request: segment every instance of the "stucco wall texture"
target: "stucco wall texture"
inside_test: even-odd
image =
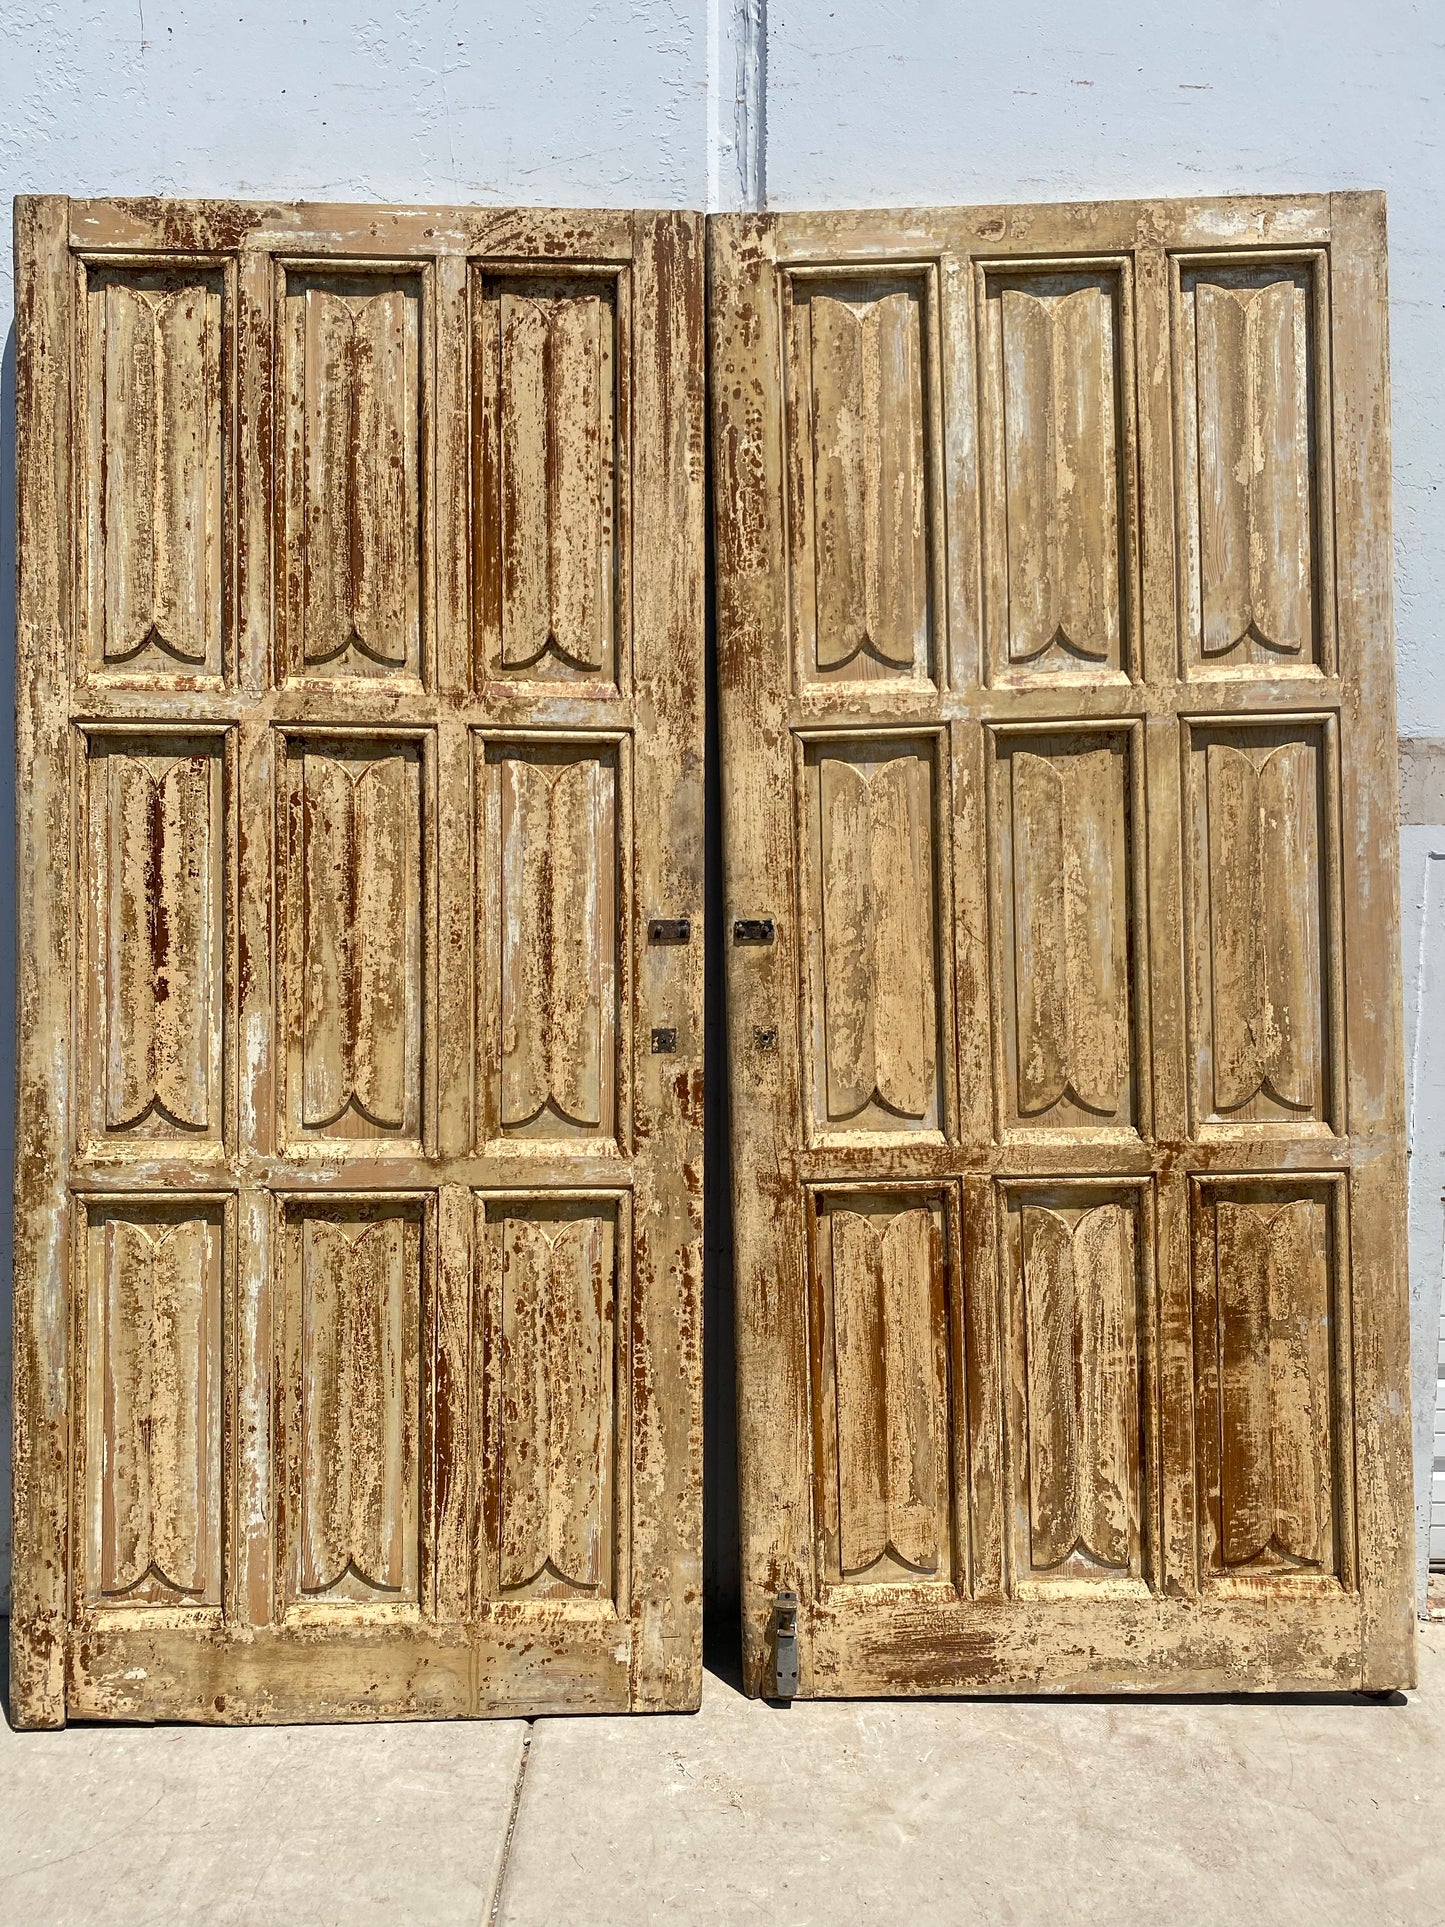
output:
[[[1445,111],[1445,11],[1436,0],[1199,0],[1187,10],[1132,1],[840,0],[420,0],[384,7],[354,0],[231,0],[230,7],[156,0],[0,0],[0,199],[24,192],[733,207],[762,193],[773,206],[888,205],[1381,187],[1389,193],[1399,719],[1402,735],[1445,736],[1445,655],[1438,629],[1445,598]],[[12,756],[14,379],[9,246],[0,261],[0,1012],[13,1008]],[[1414,1194],[1425,1217],[1417,1351],[1433,1372],[1438,1297],[1445,1106],[1430,1106],[1441,1127],[1416,1138]],[[1445,829],[1405,852],[1406,923],[1418,934],[1428,845],[1445,852]],[[8,1293],[10,1110],[0,1104],[0,1276]],[[1419,1036],[1445,1016],[1422,1005],[1419,938],[1406,957],[1406,996]],[[0,1022],[0,1089],[12,1078],[13,1036]]]

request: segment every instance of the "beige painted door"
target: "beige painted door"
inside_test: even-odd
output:
[[[74,1716],[254,1720],[693,1706],[700,1686],[701,944],[650,924],[702,915],[702,253],[696,216],[35,200],[18,203],[20,1096],[16,1258],[17,1402],[14,1713],[33,1726]]]
[[[712,224],[712,332],[727,951],[747,1684],[778,1688],[777,1598],[796,1592],[798,1691],[817,1695],[1027,1689],[1402,1686],[1413,1670],[1383,202],[1345,197],[728,218]]]

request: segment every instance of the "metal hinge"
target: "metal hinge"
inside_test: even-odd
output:
[[[775,1652],[773,1698],[790,1701],[798,1692],[798,1660],[797,1629],[798,1595],[794,1590],[784,1590],[777,1595],[774,1612]]]
[[[655,917],[648,922],[648,941],[655,945],[668,945],[689,944],[691,935],[691,920],[686,917],[671,918]]]

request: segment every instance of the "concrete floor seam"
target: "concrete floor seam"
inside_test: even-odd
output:
[[[512,1793],[511,1804],[489,1908],[484,1918],[483,1927],[497,1927],[513,1840],[516,1829],[536,1722],[533,1718],[525,1721],[520,1755]]]

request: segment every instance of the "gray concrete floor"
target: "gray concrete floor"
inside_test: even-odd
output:
[[[1445,1625],[1422,1630],[1420,1691],[1384,1705],[1355,1700],[846,1703],[770,1708],[748,1702],[710,1673],[699,1716],[307,1729],[73,1728],[57,1735],[0,1733],[0,1922],[6,1927],[411,1927],[633,1927],[633,1923],[741,1927],[1096,1923],[1395,1924],[1445,1923]]]

